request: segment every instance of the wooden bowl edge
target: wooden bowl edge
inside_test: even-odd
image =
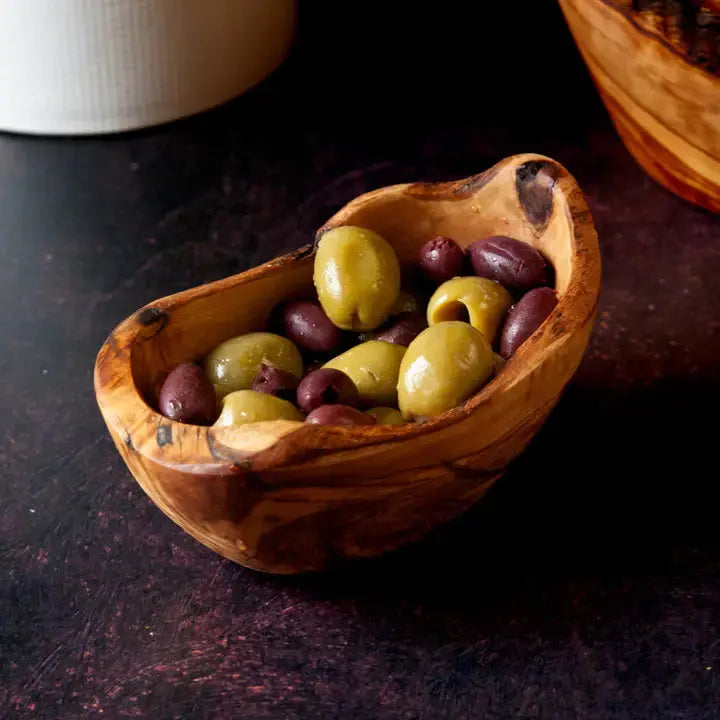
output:
[[[110,357],[120,365],[126,395],[143,421],[156,425],[158,442],[149,442],[131,448],[150,462],[167,467],[185,467],[195,463],[211,473],[238,473],[251,468],[257,472],[298,460],[298,446],[312,445],[314,454],[332,448],[349,450],[380,442],[389,442],[425,435],[472,415],[491,394],[521,381],[535,366],[527,361],[536,358],[538,362],[564,339],[568,339],[594,318],[600,287],[600,254],[592,218],[577,181],[560,163],[544,155],[529,153],[508,157],[481,173],[453,182],[434,185],[435,190],[448,193],[473,193],[483,182],[489,182],[504,167],[515,163],[518,167],[533,163],[554,168],[553,197],[556,188],[562,193],[570,213],[575,246],[572,281],[548,321],[553,328],[552,338],[546,337],[545,332],[528,340],[504,371],[519,369],[494,380],[465,404],[421,425],[410,425],[397,428],[317,428],[298,423],[296,429],[285,433],[266,449],[252,455],[235,451],[225,443],[218,442],[215,428],[198,428],[172,422],[155,411],[143,400],[133,382],[130,355],[132,343],[147,339],[140,336],[156,323],[162,323],[162,313],[168,311],[187,291],[164,297],[148,304],[121,322],[110,335],[99,351],[94,376],[96,397],[105,421],[118,437],[132,435],[114,407],[109,391],[117,382],[117,377],[106,377]],[[285,263],[292,262],[311,254],[314,246],[309,245],[244,272],[197,287],[204,297],[223,286],[276,270]],[[194,447],[198,454],[179,464],[177,457],[169,458],[163,450],[161,435],[171,438],[179,434],[188,435],[190,427],[199,438]],[[433,189],[433,184],[415,183],[381,188],[354,199],[319,229],[319,235],[351,205],[370,195],[384,191],[422,193]],[[553,325],[550,321],[561,315],[566,310],[568,322]]]

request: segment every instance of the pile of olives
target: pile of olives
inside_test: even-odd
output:
[[[315,254],[313,279],[318,298],[285,302],[271,316],[270,331],[249,333],[226,340],[208,353],[203,366],[187,363],[176,367],[163,382],[158,407],[167,418],[185,423],[233,427],[258,421],[289,420],[324,425],[397,425],[435,416],[466,401],[503,367],[504,363],[541,324],[557,304],[552,266],[533,246],[511,237],[495,236],[479,240],[464,250],[449,237],[435,237],[422,246],[414,272],[418,276],[412,287],[402,285],[399,261],[391,245],[381,235],[362,227],[342,226],[327,231],[319,241]]]

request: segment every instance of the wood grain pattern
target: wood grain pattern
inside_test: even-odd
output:
[[[548,415],[582,358],[592,326],[600,285],[600,261],[597,239],[588,208],[574,179],[556,162],[536,154],[510,157],[483,174],[454,183],[397,185],[362,195],[343,208],[318,231],[318,237],[330,227],[350,223],[369,227],[388,238],[404,264],[414,260],[419,246],[434,234],[452,235],[462,246],[489,234],[506,233],[529,242],[543,251],[555,264],[559,304],[541,328],[526,342],[495,379],[463,405],[425,423],[394,427],[346,427],[312,426],[284,421],[220,429],[183,425],[169,421],[153,410],[157,378],[180,362],[199,359],[224,338],[260,328],[276,303],[311,285],[312,245],[238,275],[158,300],[118,325],[99,352],[94,371],[97,402],[118,450],[143,489],[168,516],[208,547],[243,565],[270,572],[291,573],[323,568],[339,558],[376,555],[418,538],[434,526],[460,514],[481,497],[509,463],[521,452]]]
[[[610,0],[559,0],[567,22],[617,130],[630,152],[650,176],[681,197],[716,212],[720,212],[720,77],[713,69],[713,64],[720,56],[720,47],[702,50],[709,41],[710,28],[703,26],[710,10],[699,10],[696,21],[697,27],[686,38],[680,30],[674,9],[663,6],[663,17],[656,3],[648,3],[638,12]]]

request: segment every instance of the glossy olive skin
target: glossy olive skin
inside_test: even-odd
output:
[[[291,402],[295,400],[296,392],[299,382],[299,378],[294,374],[263,362],[258,373],[253,381],[251,389],[257,391],[271,394]]]
[[[334,351],[341,342],[341,332],[328,317],[318,302],[308,301],[294,301],[284,305],[281,313],[284,333],[296,346],[309,352],[326,354]]]
[[[338,369],[325,368],[318,369],[307,375],[301,380],[297,390],[297,403],[300,408],[308,413],[321,406],[339,404],[347,406],[356,406],[360,400],[358,389],[348,375]]]
[[[252,390],[240,390],[227,394],[223,400],[221,414],[213,426],[218,427],[237,427],[245,424],[265,421],[286,420],[302,422],[303,417],[299,410],[289,402],[273,395]]]
[[[398,425],[403,424],[406,422],[398,409],[389,407],[374,407],[367,411],[367,414],[373,417],[378,425]]]
[[[327,231],[318,242],[314,263],[314,282],[322,308],[333,323],[341,329],[357,331],[372,330],[378,327],[385,321],[398,298],[400,290],[400,269],[397,257],[391,245],[381,236],[370,230],[353,226],[341,226]]]
[[[514,292],[523,293],[535,287],[549,285],[551,278],[551,266],[539,252],[529,244],[511,237],[501,236],[493,236],[475,242],[468,246],[467,250],[476,275],[492,279]]]
[[[359,391],[361,405],[366,407],[379,406],[397,406],[397,381],[401,361],[406,351],[406,347],[396,344],[374,340],[357,345],[328,362],[324,367],[338,369],[349,376]]]
[[[476,393],[491,376],[494,368],[492,349],[484,335],[467,323],[456,321],[448,321],[431,326],[420,334],[409,347],[401,365],[398,384],[399,409],[406,420],[427,418],[441,413],[460,404]]]
[[[166,417],[177,422],[200,425],[209,425],[216,419],[216,401],[215,392],[212,384],[200,367],[191,363],[184,363],[174,368],[163,382],[159,395],[159,410]]]
[[[505,316],[512,304],[513,300],[509,292],[497,282],[489,279],[471,276],[454,278],[439,287],[430,300],[427,310],[427,319],[430,326],[449,320],[469,320],[470,324],[484,335],[491,345],[495,342]]]
[[[511,357],[521,344],[527,340],[542,324],[556,306],[558,301],[555,291],[550,288],[544,287],[533,289],[524,295],[521,299],[509,312],[502,332],[500,346],[500,354],[507,359]]]
[[[427,327],[427,322],[424,316],[418,313],[409,312],[399,314],[390,326],[377,334],[375,338],[377,340],[398,344],[407,347],[414,338]]]
[[[353,407],[337,404],[320,406],[307,415],[305,422],[310,424],[329,425],[375,425],[375,418]]]
[[[223,397],[228,393],[238,390],[250,389],[254,380],[260,369],[261,363],[265,362],[300,377],[303,373],[303,365],[300,353],[291,341],[279,335],[265,332],[257,332],[243,335],[227,340],[216,347],[206,358],[205,367],[208,377],[215,386],[219,397]]]
[[[438,236],[425,243],[421,248],[419,254],[419,266],[430,281],[437,285],[441,284],[454,277],[462,275],[465,259],[465,253],[455,241],[448,237]]]

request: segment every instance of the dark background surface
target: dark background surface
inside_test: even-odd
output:
[[[103,139],[0,138],[0,718],[470,718],[697,719],[718,717],[720,698],[720,553],[717,404],[720,376],[720,219],[677,199],[647,179],[618,141],[554,4],[525,2],[491,12],[478,3],[442,3],[423,11],[413,3],[303,1],[300,39],[289,62],[264,85],[225,108],[172,126]],[[481,170],[505,155],[526,150],[550,154],[576,174],[594,214],[604,259],[604,284],[595,334],[575,381],[527,452],[473,511],[411,548],[328,575],[299,578],[266,577],[224,561],[180,531],[142,494],[111,445],[94,401],[91,376],[95,353],[116,322],[158,296],[237,272],[304,243],[328,216],[356,194],[391,182],[458,178]]]

